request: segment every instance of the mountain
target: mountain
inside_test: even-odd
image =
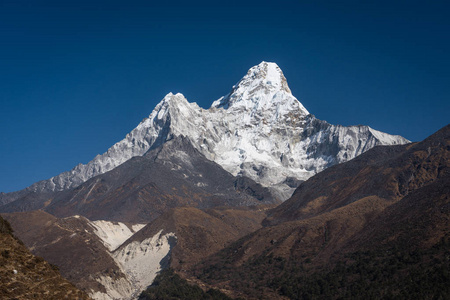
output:
[[[313,117],[292,94],[281,70],[275,63],[263,62],[251,68],[248,72],[233,88],[229,94],[214,102],[209,109],[202,109],[195,103],[189,103],[182,95],[169,93],[155,108],[149,117],[145,119],[121,141],[112,146],[106,153],[97,156],[86,165],[80,164],[71,170],[46,180],[36,183],[22,191],[0,195],[0,203],[5,204],[21,198],[28,198],[32,192],[44,193],[65,190],[77,187],[91,178],[116,168],[133,157],[138,157],[174,138],[181,136],[188,138],[192,145],[196,149],[208,159],[217,163],[234,176],[245,176],[266,187],[270,188],[275,197],[285,200],[291,195],[298,183],[331,166],[351,159],[377,145],[404,144],[410,142],[399,136],[394,136],[379,132],[367,126],[352,126],[348,127],[331,125]]]
[[[48,263],[41,257],[32,255],[22,242],[13,235],[13,230],[9,224],[0,216],[0,299],[89,299],[87,295],[78,289],[59,274],[57,267]]]
[[[62,274],[95,299],[130,299],[136,296],[151,283],[161,269],[170,267],[183,277],[205,289],[217,288],[229,295],[251,299],[328,298],[332,296],[381,298],[386,296],[410,298],[417,294],[421,298],[440,296],[445,299],[449,292],[445,278],[448,267],[449,244],[450,125],[422,142],[407,145],[379,146],[348,162],[331,167],[301,184],[291,198],[281,204],[262,204],[239,207],[215,207],[211,208],[177,207],[167,209],[146,225],[106,221],[92,221],[80,216],[57,218],[43,211],[3,214],[16,228],[17,233],[32,250],[60,268]],[[173,157],[195,156],[198,151],[190,147],[185,138],[176,138],[150,152],[144,158],[160,159],[172,169],[177,169]],[[183,174],[196,178],[190,169],[183,165]],[[185,150],[177,154],[185,146]]]
[[[196,149],[192,145],[188,139],[182,136],[178,136],[151,150],[143,156],[134,157],[112,170],[90,179],[78,187],[58,192],[35,193],[0,207],[0,211],[5,212],[30,211],[38,209],[44,210],[57,217],[69,217],[75,215],[81,215],[93,220],[104,220],[126,222],[139,222],[146,223],[155,219],[169,209],[182,206],[198,207],[203,209],[220,206],[244,206],[275,203],[281,202],[271,195],[270,191],[248,178],[233,176],[216,163],[207,159]]]
[[[450,126],[447,126],[420,143],[406,145],[377,147],[345,164],[329,168],[301,185],[290,199],[275,209],[267,221],[272,224],[293,220],[298,220],[328,212],[376,195],[380,199],[389,204],[403,198],[413,192],[433,182],[439,178],[447,176],[450,159],[448,150]]]
[[[234,86],[229,94],[214,102],[208,110],[190,103],[180,94],[168,94],[156,107],[153,112],[122,140],[88,163],[14,193],[0,194],[0,211],[17,229],[17,234],[32,251],[60,268],[62,274],[94,299],[132,299],[149,286],[161,270],[170,267],[192,282],[224,288],[233,296],[233,289],[248,297],[247,291],[232,285],[239,277],[218,282],[216,271],[225,277],[242,271],[246,274],[260,274],[258,281],[268,285],[266,275],[254,265],[255,270],[246,268],[248,262],[271,255],[277,263],[284,260],[304,261],[308,257],[315,265],[326,264],[345,243],[360,248],[356,235],[391,205],[408,196],[409,192],[435,181],[443,168],[418,159],[419,165],[410,166],[410,161],[403,155],[418,146],[401,137],[382,133],[365,126],[336,126],[317,119],[293,96],[279,67],[273,63],[263,62],[253,68]],[[279,290],[263,287],[263,294],[278,298]],[[431,154],[426,158],[435,163],[437,149],[427,146]],[[226,260],[224,272],[219,262]],[[382,148],[377,145],[395,145]],[[393,185],[390,175],[397,181]],[[198,276],[198,271],[208,277]]]
[[[264,227],[246,236],[203,261],[200,265],[186,272],[176,271],[192,276],[211,286],[228,290],[236,296],[243,296],[247,298],[272,299],[287,297],[292,299],[305,298],[327,299],[332,298],[364,298],[379,299],[388,297],[395,298],[447,298],[450,293],[448,286],[448,276],[450,248],[450,124],[421,142],[407,145],[376,147],[348,162],[328,168],[300,185],[290,199],[268,212],[268,217],[263,221]]]

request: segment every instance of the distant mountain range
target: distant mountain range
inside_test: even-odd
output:
[[[449,205],[450,125],[421,142],[413,144],[401,137],[382,133],[365,126],[336,126],[317,119],[307,111],[291,93],[283,74],[276,64],[263,62],[249,70],[227,95],[214,102],[210,109],[202,109],[179,94],[169,94],[156,106],[155,110],[121,141],[88,163],[20,191],[1,195],[0,211],[31,251],[59,267],[62,275],[95,299],[134,299],[149,286],[162,269],[171,268],[182,277],[204,289],[216,288],[230,296],[251,299],[321,298],[383,298],[400,296],[404,298],[446,296],[450,290],[440,283],[449,264]],[[422,279],[423,284],[418,284],[408,273]],[[411,281],[421,290],[413,294]],[[423,269],[428,278],[416,273]]]

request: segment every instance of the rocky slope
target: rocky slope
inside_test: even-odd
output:
[[[147,225],[104,221],[92,221],[80,216],[57,218],[43,211],[35,211],[22,213],[2,214],[17,228],[16,232],[34,254],[39,255],[58,267],[63,275],[94,299],[134,299],[148,286],[159,272],[170,265],[178,270],[189,268],[241,237],[261,227],[261,221],[265,218],[267,209],[274,206],[259,205],[255,207],[232,208],[228,207],[201,210],[193,207],[174,208]]]
[[[62,275],[95,299],[104,299],[121,298],[131,293],[131,285],[111,255],[103,240],[97,235],[99,227],[106,229],[105,226],[91,223],[88,219],[78,216],[60,219],[41,211],[7,214],[2,215],[16,228],[16,233],[30,249],[33,254],[40,256],[59,268]],[[113,279],[116,283],[116,288],[110,288],[109,284],[105,282],[105,278]]]
[[[106,153],[97,156],[86,165],[80,164],[70,171],[65,172],[50,179],[36,183],[22,191],[0,195],[0,203],[6,203],[25,197],[32,192],[60,191],[76,187],[93,177],[111,170],[133,157],[140,156],[175,137],[184,136],[190,140],[195,148],[208,159],[217,163],[233,175],[242,175],[248,177],[264,186],[272,188],[278,198],[286,199],[291,195],[299,180],[304,180],[328,167],[351,159],[377,145],[388,145],[409,143],[404,138],[379,132],[367,126],[335,126],[314,118],[292,94],[283,73],[275,63],[263,62],[249,70],[247,74],[235,85],[229,94],[214,102],[210,109],[202,109],[195,103],[190,103],[180,94],[169,94],[155,107],[154,111],[121,141],[112,146]]]
[[[55,266],[51,265],[41,257],[32,255],[22,242],[13,236],[11,227],[0,216],[0,299],[90,299],[87,295],[78,289],[60,275]]]
[[[156,234],[174,233],[177,239],[171,254],[170,265],[178,270],[188,268],[196,264],[209,255],[216,252],[232,242],[260,228],[262,220],[266,217],[266,211],[273,206],[264,206],[235,208],[225,207],[202,210],[190,207],[181,207],[173,209],[167,212],[154,221],[150,223],[130,240],[140,242],[145,239]]]

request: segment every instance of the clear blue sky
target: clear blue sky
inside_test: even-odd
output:
[[[363,124],[388,133],[399,134],[413,141],[422,140],[449,122],[450,102],[450,22],[448,1],[170,1],[166,4],[154,4],[163,1],[48,1],[0,0],[0,191],[7,192],[17,190],[70,169],[79,163],[86,163],[121,139],[143,119],[168,92],[180,92],[203,107],[207,107],[231,88],[250,68],[264,60],[276,62],[284,72],[293,93],[312,114],[333,124],[351,125]]]

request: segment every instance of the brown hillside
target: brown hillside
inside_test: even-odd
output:
[[[261,223],[266,215],[266,210],[272,206],[257,206],[257,208],[251,208],[247,207],[239,208],[232,208],[226,207],[204,210],[191,207],[181,207],[173,209],[164,214],[149,224],[137,233],[121,247],[125,247],[127,243],[134,241],[141,241],[156,234],[161,230],[165,233],[171,232],[175,233],[177,240],[176,245],[172,251],[171,260],[171,267],[177,270],[186,270],[206,257],[220,250],[226,246],[247,234],[261,228]]]
[[[0,295],[0,299],[84,299],[90,299],[87,295],[78,289],[59,274],[56,267],[51,265],[42,258],[37,256],[32,255],[22,242],[13,236],[6,228],[5,221],[0,217]]]
[[[92,232],[92,228],[87,225],[87,220],[82,217],[73,217],[60,219],[42,211],[27,212],[7,214],[3,214],[4,218],[8,220],[15,229],[17,234],[31,250],[36,255],[41,256],[54,265],[57,265],[62,275],[81,289],[87,292],[96,291],[106,292],[105,288],[95,280],[96,276],[100,274],[118,278],[123,275],[109,254],[106,248]]]
[[[300,185],[291,198],[273,210],[267,219],[265,224],[276,224],[286,221],[303,219],[321,214],[370,196],[376,196],[390,202],[395,202],[417,189],[430,183],[447,174],[450,162],[450,124],[420,143],[396,146],[379,146],[374,148],[346,163],[331,167],[316,175]]]
[[[188,139],[183,137],[178,137],[151,151],[144,156],[134,157],[110,171],[90,179],[75,188],[59,192],[47,193],[32,192],[26,193],[16,200],[0,207],[0,212],[10,213],[24,211],[43,210],[57,217],[63,218],[75,215],[80,215],[92,220],[103,220],[138,223],[148,223],[172,208],[188,206],[203,209],[224,206],[246,206],[276,203],[281,202],[271,195],[269,189],[246,177],[236,177],[227,172],[219,165],[207,159],[193,147]]]
[[[361,297],[384,298],[388,293],[411,295],[415,284],[423,295],[443,295],[440,280],[431,275],[422,280],[428,286],[421,286],[407,277],[421,270],[435,274],[444,274],[449,265],[448,256],[449,221],[450,203],[450,125],[422,142],[404,146],[377,147],[346,163],[328,169],[300,185],[293,197],[269,212],[269,217],[263,222],[266,226],[246,236],[218,253],[211,256],[195,268],[192,274],[207,283],[251,298],[268,299],[284,296],[288,296],[294,299],[320,295],[319,299],[329,299],[331,294],[350,298],[356,290]],[[362,277],[363,271],[357,268],[367,268],[379,273],[378,277]],[[398,261],[399,258],[409,257],[412,252],[419,253],[415,260]],[[393,271],[392,267],[400,273],[389,282],[387,274]],[[378,265],[367,265],[369,256]],[[339,277],[340,283],[324,284]],[[345,265],[336,271],[334,267],[339,262]],[[366,285],[374,279],[374,286]],[[362,255],[361,250],[372,254]],[[322,287],[317,284],[323,279]],[[440,261],[435,266],[432,261]],[[362,286],[367,292],[361,292]],[[309,289],[312,285],[318,287]]]

